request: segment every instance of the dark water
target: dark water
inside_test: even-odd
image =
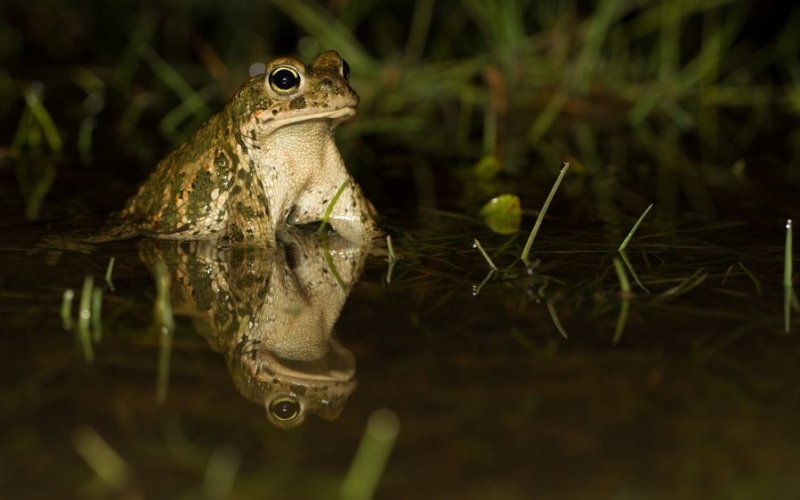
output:
[[[97,246],[90,255],[74,251],[30,253],[35,241],[70,224],[24,224],[12,178],[6,176],[0,283],[2,378],[0,488],[6,498],[336,498],[369,420],[376,410],[390,409],[399,421],[399,432],[375,498],[633,498],[798,498],[800,459],[800,353],[795,316],[789,334],[784,331],[783,251],[785,215],[645,221],[627,252],[647,294],[631,279],[632,295],[621,294],[613,262],[623,234],[594,219],[569,218],[569,209],[555,208],[534,244],[535,267],[529,272],[518,259],[526,234],[513,239],[491,235],[476,219],[424,209],[386,221],[401,256],[387,284],[388,263],[380,251],[331,245],[325,250],[305,234],[276,252],[215,252],[130,241]],[[102,339],[92,343],[93,362],[87,361],[73,327],[65,329],[59,312],[65,288],[79,292],[87,274],[102,291]],[[303,412],[315,405],[333,421],[309,414],[299,427],[286,431],[269,422],[262,401],[283,387],[304,396]],[[156,285],[151,273],[160,260],[172,279],[172,305],[180,313],[169,350],[155,327]],[[287,330],[318,346],[293,361],[286,352]],[[490,268],[471,243],[476,236],[501,269],[474,294]],[[236,342],[255,317],[261,326],[248,333],[262,347],[246,349]],[[620,342],[613,343],[624,298],[630,303]],[[110,258],[114,256],[113,291],[102,281]],[[271,370],[280,370],[283,382],[270,385]],[[306,324],[290,323],[306,314],[315,317]],[[86,227],[98,221],[82,217],[77,224]],[[565,339],[553,321],[554,314],[568,335]],[[363,263],[362,279],[349,286]],[[624,218],[628,228],[639,214]],[[340,276],[331,278],[331,261]]]

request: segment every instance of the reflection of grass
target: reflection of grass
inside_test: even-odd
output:
[[[786,334],[790,331],[791,313],[793,304],[797,310],[797,299],[793,287],[793,240],[792,236],[793,230],[792,219],[786,221],[786,232],[784,248],[784,276],[783,280],[784,292],[784,326]]]
[[[371,499],[382,475],[398,434],[400,425],[397,415],[391,410],[382,409],[373,412],[368,421],[358,449],[348,472],[341,485],[339,496],[340,500],[367,500]]]
[[[72,310],[75,293],[70,289],[64,290],[60,312],[63,328],[71,331],[74,325],[76,341],[88,363],[94,363],[94,345],[102,341],[102,302],[103,292],[101,288],[94,286],[94,277],[88,274],[84,279],[79,301],[77,323],[72,316]]]
[[[157,388],[157,401],[162,404],[167,403],[170,373],[171,356],[175,324],[170,295],[170,278],[166,266],[162,260],[158,260],[154,268],[156,287],[156,297],[154,305],[154,327],[159,339],[159,352]]]
[[[119,492],[123,490],[129,479],[130,473],[128,465],[123,459],[95,429],[84,427],[76,430],[72,437],[74,448],[89,466],[95,475],[96,480],[87,485],[87,494],[89,489],[96,495],[110,491]]]
[[[51,115],[43,103],[43,89],[41,83],[30,85],[24,92],[25,106],[19,121],[10,149],[10,157],[16,161],[16,172],[18,182],[26,203],[26,218],[33,219],[38,217],[41,206],[55,179],[56,171],[56,163],[62,150],[63,141]]]
[[[534,323],[552,323],[560,336],[569,330],[571,342],[585,340],[585,331],[576,336],[570,324],[588,318],[615,343],[621,342],[623,331],[631,329],[631,320],[656,311],[672,311],[680,318],[714,318],[747,324],[751,330],[774,321],[778,303],[774,299],[774,290],[779,283],[769,269],[778,263],[759,249],[759,242],[747,240],[746,226],[718,224],[682,231],[659,231],[660,224],[644,221],[630,235],[626,253],[618,252],[619,242],[600,230],[570,230],[556,224],[537,239],[536,264],[526,269],[507,267],[503,263],[515,262],[522,243],[519,239],[487,234],[476,218],[469,225],[457,214],[448,215],[439,213],[436,218],[426,215],[429,233],[414,232],[413,245],[400,236],[401,245],[422,250],[418,259],[406,259],[399,273],[414,279],[395,279],[392,286],[413,289],[412,295],[421,297],[418,317],[447,315],[447,305],[456,299],[436,290],[445,275],[449,281],[463,282],[463,292],[481,296],[470,305],[471,314],[478,318],[487,315],[495,318],[494,329],[510,321],[497,318],[498,299],[505,308],[525,317],[535,317]],[[499,269],[487,275],[483,259],[463,241],[459,250],[452,249],[456,242],[440,243],[443,234],[480,238],[482,248]],[[740,247],[725,247],[720,243],[737,238],[729,233],[720,240],[720,230],[736,232],[748,245]],[[767,311],[773,309],[773,316],[751,313],[753,305],[743,308],[734,299],[750,301]],[[645,294],[635,294],[628,281],[632,276]],[[603,318],[616,317],[616,325],[602,326]],[[631,342],[649,342],[648,337]]]
[[[219,499],[242,495],[246,498],[262,498],[291,484],[295,499],[302,490],[310,493],[312,498],[336,498],[330,493],[336,490],[339,481],[339,498],[343,500],[366,500],[373,497],[393,448],[400,426],[397,415],[390,410],[380,409],[371,414],[363,431],[361,441],[346,475],[340,481],[333,477],[318,478],[301,487],[282,467],[241,470],[242,453],[237,447],[226,445],[209,449],[198,443],[189,442],[180,429],[168,426],[164,430],[164,452],[159,461],[174,460],[174,466],[184,469],[184,474],[192,474],[199,478],[197,485],[184,493],[189,497]],[[137,490],[136,472],[120,453],[92,427],[82,427],[73,432],[72,439],[73,447],[90,468],[93,476],[84,487],[84,491],[100,497],[126,492],[130,494]],[[145,447],[153,447],[152,442]]]
[[[615,330],[612,341],[613,344],[617,344],[621,339],[624,328],[627,321],[630,304],[631,288],[623,267],[621,262],[616,256],[613,260],[614,268],[620,284],[620,290],[621,302],[620,311],[618,316]]]

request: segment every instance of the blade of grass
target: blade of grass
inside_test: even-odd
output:
[[[643,285],[633,267],[625,251],[621,250],[619,253],[624,263],[628,269],[637,285],[646,293],[649,295],[650,293],[648,289]]]
[[[760,281],[749,269],[745,267],[743,263],[737,262],[739,266],[751,280],[753,282],[757,295],[763,296],[762,287]]]
[[[734,267],[734,265],[730,265],[727,269],[721,281],[720,286],[724,286],[727,282]]]
[[[698,286],[708,277],[708,273],[703,273],[703,269],[701,268],[675,286],[665,291],[657,297],[660,300],[670,298],[674,298],[684,294],[690,291]]]
[[[400,428],[399,419],[393,411],[386,409],[380,409],[371,414],[368,421],[358,449],[349,470],[342,483],[339,492],[339,500],[366,500],[371,499],[382,475]]]
[[[142,58],[151,68],[162,82],[170,88],[181,101],[179,106],[160,121],[159,126],[160,131],[166,135],[170,135],[175,129],[178,122],[175,116],[181,118],[193,114],[202,118],[211,115],[211,110],[202,91],[196,91],[183,77],[175,67],[168,63],[151,47],[143,47],[141,54]]]
[[[637,230],[642,221],[653,207],[654,205],[652,202],[645,210],[635,223],[630,231],[626,237],[623,241],[618,250],[620,252],[624,251],[636,230]]]
[[[94,359],[90,328],[90,323],[92,315],[91,302],[92,304],[93,276],[87,275],[84,280],[79,305],[77,333],[84,357],[87,362],[92,363]]]
[[[610,28],[616,18],[622,4],[614,0],[601,0],[592,16],[587,20],[588,25],[579,57],[575,66],[576,72],[574,79],[571,85],[581,93],[588,92],[590,84],[596,72],[596,68],[604,59],[601,55]]]
[[[172,343],[175,327],[169,289],[169,278],[166,266],[163,261],[158,260],[155,266],[156,296],[154,307],[154,324],[159,340],[158,374],[156,384],[156,399],[159,404],[166,403],[168,395]]]
[[[114,70],[112,80],[116,86],[123,89],[127,89],[137,70],[141,59],[141,55],[151,44],[151,40],[155,34],[158,23],[157,17],[152,10],[143,9],[130,35],[128,44],[122,52],[117,65]]]
[[[527,134],[528,139],[534,144],[538,144],[550,128],[560,114],[563,107],[569,97],[566,91],[558,90],[548,102],[546,106],[539,112],[536,119]]]
[[[392,263],[397,262],[397,258],[394,249],[391,237],[390,235],[387,235],[386,239],[389,258],[389,262]]]
[[[349,284],[345,283],[338,271],[329,247],[329,242],[328,235],[326,234],[321,236],[321,243],[325,259],[328,266],[328,269],[341,289],[347,292]]]
[[[88,69],[84,68],[80,68],[75,71],[73,79],[78,86],[87,94],[82,103],[83,118],[79,127],[77,144],[79,155],[83,164],[90,164],[92,157],[93,135],[97,125],[97,115],[102,111],[105,106],[106,98],[105,96],[106,88],[105,82]]]
[[[528,268],[530,265],[528,258],[533,242],[548,208],[553,198],[555,193],[569,168],[569,162],[564,162],[561,167],[560,172],[550,192],[541,209],[521,255],[521,259]]]
[[[390,235],[387,235],[386,237],[388,256],[388,266],[386,278],[386,282],[387,284],[391,283],[391,279],[393,271],[394,266],[397,261],[397,258],[395,253]]]
[[[372,75],[377,73],[379,65],[355,36],[352,30],[331,16],[324,6],[315,2],[311,2],[304,0],[271,0],[271,3],[280,9],[300,26],[319,41],[324,47],[336,47],[348,60],[352,68],[357,71]]]
[[[783,280],[784,288],[784,326],[787,333],[790,331],[791,321],[791,309],[793,293],[792,279],[793,275],[793,263],[792,220],[788,219],[786,223],[785,249],[784,262],[784,276]]]
[[[566,331],[562,325],[557,315],[552,299],[545,300],[545,304],[549,312],[554,325],[561,335],[566,339],[568,339],[568,335]]]
[[[115,291],[115,289],[112,280],[112,275],[115,262],[115,257],[111,257],[108,264],[105,275],[105,281],[111,291]]]
[[[95,287],[92,292],[91,301],[91,323],[92,339],[95,344],[102,340],[102,323],[101,318],[103,293],[101,288]]]
[[[229,446],[224,446],[215,450],[209,459],[203,479],[203,498],[210,499],[224,499],[232,497],[234,484],[238,473],[241,461],[241,457],[238,450]]]
[[[62,327],[66,330],[70,330],[72,327],[72,307],[75,295],[73,289],[68,289],[64,291],[60,313],[62,321]]]
[[[25,195],[25,202],[26,206],[25,215],[27,219],[32,220],[37,219],[42,205],[47,194],[50,190],[56,178],[57,170],[55,158],[49,156],[34,160],[28,159],[18,162],[18,166],[27,166],[29,171],[35,162],[37,165],[34,173],[32,171],[28,179],[32,181],[31,189]]]
[[[23,111],[21,116],[15,133],[11,143],[11,150],[18,156],[22,150],[29,142],[29,138],[34,127],[35,119],[30,109],[26,106]]]
[[[622,337],[627,320],[630,304],[631,287],[620,260],[614,257],[613,262],[614,266],[620,285],[622,299],[614,334],[612,341],[614,345],[618,344]]]
[[[347,185],[348,181],[344,181],[337,190],[327,207],[323,215],[322,221],[318,227],[317,232],[318,235],[322,235],[326,229],[332,211],[343,191]]]
[[[121,490],[127,482],[129,474],[129,469],[127,464],[95,430],[89,427],[80,427],[72,435],[73,446],[77,452],[84,460],[99,479],[116,490]]]
[[[485,251],[476,237],[473,241],[473,248],[477,248],[489,265],[492,270],[495,271],[498,269],[497,267],[489,256]]]
[[[422,57],[428,37],[434,10],[436,0],[417,0],[414,4],[412,20],[409,30],[404,53],[407,61],[414,62],[419,61]]]
[[[477,296],[482,288],[494,274],[496,272],[494,269],[490,269],[489,271],[483,280],[479,285],[474,285],[473,287],[472,294],[473,296]]]
[[[51,116],[42,103],[41,94],[41,85],[28,88],[25,93],[25,100],[28,108],[44,134],[50,148],[54,152],[60,152],[62,148],[63,142],[60,134],[53,121]]]

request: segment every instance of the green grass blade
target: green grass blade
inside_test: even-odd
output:
[[[784,301],[784,326],[787,333],[790,331],[791,321],[791,312],[792,300],[794,293],[792,284],[793,270],[793,263],[792,220],[788,219],[786,223],[785,251],[784,260],[784,280],[783,278],[785,300]]]
[[[70,330],[72,327],[72,307],[75,295],[73,289],[68,289],[64,291],[62,301],[62,305],[60,311],[62,322],[62,327],[66,330]]]
[[[489,265],[492,270],[495,271],[498,269],[497,267],[489,256],[485,251],[476,237],[473,241],[473,248],[477,248]]]
[[[622,300],[620,310],[617,319],[614,335],[612,341],[614,345],[618,344],[622,337],[627,320],[630,303],[631,287],[620,260],[614,257],[613,262],[614,266],[620,285]]]
[[[87,362],[92,363],[94,359],[90,328],[92,313],[91,302],[92,304],[93,276],[87,275],[84,280],[79,304],[77,333],[84,357]]]
[[[745,267],[743,263],[739,262],[738,263],[739,266],[752,281],[756,292],[758,296],[763,296],[762,286],[760,281],[749,269]]]
[[[368,421],[358,449],[348,472],[340,488],[339,495],[339,500],[366,500],[371,499],[382,475],[400,428],[399,418],[392,410],[382,409],[373,412]]]
[[[351,29],[332,17],[322,4],[303,0],[270,0],[272,4],[276,6],[295,21],[300,26],[319,41],[324,47],[337,50],[349,61],[351,68],[360,73],[374,74],[378,71],[379,65],[360,42]]]
[[[623,241],[618,250],[620,252],[624,251],[632,237],[635,232],[641,223],[642,221],[653,207],[654,203],[651,203],[645,210],[636,222],[626,237]]]
[[[214,451],[209,459],[203,479],[203,498],[208,499],[224,499],[233,497],[233,488],[239,471],[241,460],[240,454],[238,450],[229,446],[224,446]]]
[[[628,270],[636,283],[645,293],[650,294],[649,290],[643,285],[633,267],[628,257],[626,252],[623,250],[618,252],[622,259]]]
[[[569,161],[562,164],[559,175],[542,207],[521,255],[521,259],[525,264],[527,266],[531,266],[528,258],[533,242],[549,206],[553,198],[555,193],[569,168]]]
[[[326,228],[329,223],[330,216],[332,211],[341,195],[348,183],[348,181],[344,181],[340,186],[327,206],[317,230],[317,234],[321,235],[325,232]]]
[[[329,247],[328,235],[322,235],[321,240],[323,252],[329,270],[337,283],[343,291],[347,292],[349,284],[345,283],[338,271]]]
[[[175,326],[170,295],[169,278],[166,266],[160,259],[155,266],[156,296],[154,307],[154,324],[159,340],[159,347],[158,370],[156,385],[156,399],[159,404],[163,404],[167,401],[170,373],[171,351]]]
[[[108,264],[105,275],[105,282],[111,291],[115,291],[115,289],[112,280],[112,275],[114,267],[115,261],[115,257],[111,257]]]
[[[552,300],[550,298],[544,302],[549,312],[554,325],[559,332],[564,338],[564,339],[568,339],[568,335],[566,331],[562,325],[559,319]]]
[[[482,288],[495,273],[496,272],[494,269],[490,269],[486,276],[485,277],[479,285],[474,285],[473,287],[472,294],[473,296],[477,296],[480,292]]]
[[[397,261],[397,259],[392,242],[390,235],[386,235],[386,239],[388,255],[388,267],[386,277],[386,282],[387,284],[391,283],[392,273],[393,275],[393,269]]]
[[[92,339],[96,344],[102,340],[102,319],[101,315],[102,311],[102,301],[103,293],[101,288],[95,287],[92,292],[91,301],[91,323]]]
[[[97,477],[115,490],[121,490],[125,485],[129,476],[129,467],[116,451],[91,427],[81,427],[74,431],[72,438],[73,445],[78,454],[86,462]]]
[[[26,91],[25,96],[26,104],[35,120],[41,128],[50,148],[54,152],[60,152],[63,146],[63,142],[61,137],[50,114],[41,102],[40,92],[32,88]]]
[[[783,282],[784,286],[789,287],[793,285],[792,281],[793,269],[793,263],[792,220],[788,219],[786,223],[785,249],[784,262],[784,275]]]

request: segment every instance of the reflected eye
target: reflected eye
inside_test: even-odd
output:
[[[342,76],[343,76],[345,80],[349,80],[350,73],[350,69],[349,65],[346,60],[342,59]]]
[[[275,92],[282,93],[287,93],[293,91],[299,87],[300,83],[300,75],[293,69],[285,67],[281,67],[274,70],[269,74],[268,79],[270,86]]]
[[[268,410],[275,419],[284,422],[296,419],[300,413],[300,404],[294,397],[281,397],[270,403]]]

